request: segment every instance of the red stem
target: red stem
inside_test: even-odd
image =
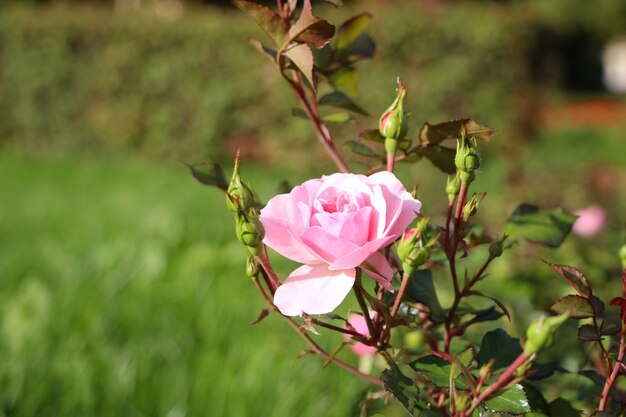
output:
[[[469,409],[465,411],[461,414],[461,417],[465,417],[471,415],[474,409],[512,381],[515,377],[515,373],[520,366],[530,358],[522,352],[507,368],[499,377],[494,384],[490,385],[487,389],[474,398]]]
[[[619,374],[620,369],[623,365],[623,361],[626,350],[626,343],[625,338],[626,328],[626,324],[622,323],[622,327],[619,350],[617,358],[612,371],[610,375],[605,382],[605,384],[601,395],[602,397],[599,406],[598,411],[600,412],[605,411],[610,397],[610,392]]]
[[[386,325],[383,331],[379,340],[384,344],[390,333],[392,325],[391,320],[392,322],[399,310],[401,303],[403,297],[407,287],[410,275],[405,273],[402,279],[401,284],[396,297],[390,314],[391,318],[390,322]]]
[[[328,154],[336,165],[340,172],[347,173],[349,172],[349,168],[338,152],[334,145],[334,141],[330,132],[321,119],[318,112],[316,105],[311,103],[307,98],[304,90],[302,87],[302,82],[297,72],[298,82],[296,82],[291,79],[284,73],[284,69],[280,67],[280,72],[283,77],[290,85],[303,105],[310,119],[314,125],[319,140]]]
[[[387,171],[394,173],[395,161],[395,154],[389,153],[387,153]]]

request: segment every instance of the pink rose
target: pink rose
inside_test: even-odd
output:
[[[330,312],[341,303],[353,286],[357,267],[362,267],[383,287],[393,291],[391,283],[393,272],[386,259],[379,251],[397,239],[414,219],[421,208],[421,203],[410,195],[399,180],[392,173],[384,171],[368,176],[339,173],[308,181],[296,187],[288,194],[279,195],[270,200],[265,208],[261,210],[260,219],[265,229],[264,243],[280,254],[304,265],[296,269],[277,290],[274,296],[274,303],[283,314],[291,316],[306,314],[321,314]]]
[[[359,314],[350,314],[348,317],[348,323],[352,328],[353,330],[362,335],[368,337],[370,336],[366,321],[364,316]],[[355,354],[360,357],[365,356],[374,356],[377,350],[376,347],[366,345],[360,342],[359,342],[349,346]],[[370,317],[372,319],[376,318],[376,313],[373,311],[369,311]],[[351,336],[344,333],[344,338],[347,340],[351,340]]]
[[[573,233],[585,237],[592,236],[598,233],[604,229],[606,222],[606,212],[600,205],[592,205],[574,212],[578,217],[575,222],[572,229]]]

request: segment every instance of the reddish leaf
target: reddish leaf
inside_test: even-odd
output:
[[[567,295],[555,301],[550,308],[553,311],[558,314],[562,314],[569,311],[571,313],[570,317],[574,319],[582,319],[592,317],[594,316],[594,308],[587,298],[577,295]]]
[[[483,140],[489,142],[496,130],[492,128],[478,124],[473,119],[459,119],[432,125],[427,122],[420,128],[419,137],[420,141],[432,144],[437,144],[447,139],[461,138],[461,133],[464,129],[466,134]]]
[[[335,27],[326,21],[313,15],[310,0],[304,0],[303,9],[300,16],[293,26],[290,29],[285,44],[295,40],[299,42],[311,43],[318,49],[323,47],[331,40],[335,33]]]
[[[281,45],[284,43],[287,33],[286,29],[279,15],[270,8],[252,1],[244,0],[232,0],[233,4],[247,14],[274,40],[277,45]]]
[[[592,292],[589,282],[585,275],[581,271],[576,268],[571,266],[548,263],[559,275],[563,278],[583,297],[588,298],[591,296]]]
[[[338,53],[340,53],[357,40],[365,31],[371,22],[372,16],[370,13],[363,13],[353,17],[343,23],[339,28],[337,32],[337,40],[336,49]]]
[[[313,56],[310,47],[306,44],[298,44],[288,49],[285,54],[298,68],[304,75],[311,86],[315,89],[315,84],[313,76]]]

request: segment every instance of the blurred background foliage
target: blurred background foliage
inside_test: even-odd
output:
[[[297,103],[272,66],[246,42],[264,36],[249,19],[222,2],[181,2],[177,0],[51,1],[2,0],[0,8],[0,230],[0,414],[19,416],[74,415],[157,415],[276,416],[351,415],[367,388],[336,368],[321,369],[317,358],[295,359],[304,346],[276,316],[250,327],[263,305],[244,275],[244,250],[237,245],[221,193],[200,188],[176,162],[230,161],[237,147],[243,149],[244,173],[266,201],[284,177],[294,183],[331,171],[306,121],[290,116]],[[398,74],[409,88],[412,133],[422,124],[468,116],[500,131],[485,151],[485,164],[474,189],[489,191],[479,217],[489,233],[497,234],[507,215],[523,200],[573,210],[595,203],[604,206],[609,218],[605,231],[591,238],[574,237],[557,252],[522,245],[494,264],[492,285],[503,300],[512,304],[519,336],[526,324],[566,288],[539,259],[576,264],[596,283],[596,291],[609,298],[620,290],[617,249],[622,243],[626,209],[626,101],[623,93],[608,92],[603,81],[603,49],[626,35],[626,3],[621,0],[585,1],[558,0],[462,1],[352,1],[338,9],[315,1],[316,13],[336,24],[366,9],[375,15],[370,31],[379,46],[374,60],[359,65],[361,104],[373,117],[360,117],[351,125],[334,127],[339,143],[358,138],[358,131],[376,126],[377,116],[390,103]],[[398,170],[408,187],[419,182],[425,213],[436,218],[445,206],[444,177],[424,161]],[[564,338],[553,349],[555,358],[576,340]],[[579,356],[573,351],[566,359],[574,366]],[[364,170],[357,157],[351,165]]]

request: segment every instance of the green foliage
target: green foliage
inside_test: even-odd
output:
[[[41,159],[6,153],[0,155],[0,199],[6,203],[0,212],[1,284],[0,295],[0,400],[5,414],[24,417],[71,416],[162,416],[178,414],[193,416],[318,416],[321,408],[327,416],[346,417],[367,386],[337,367],[320,371],[322,360],[308,356],[293,362],[305,345],[293,338],[292,329],[272,315],[256,327],[251,325],[265,306],[244,271],[245,248],[233,239],[233,215],[225,208],[223,191],[203,187],[190,179],[185,167],[176,164],[154,165],[123,159]],[[244,175],[255,178],[256,189],[265,197],[272,195],[281,173],[245,166]],[[341,339],[332,337],[327,346],[335,346]],[[341,352],[342,359],[353,360],[349,353]]]
[[[514,238],[518,237],[522,237],[532,242],[540,243],[550,247],[559,247],[569,233],[577,217],[562,210],[553,210],[543,209],[533,205],[527,204],[521,204],[513,213],[508,220],[503,232]]]

